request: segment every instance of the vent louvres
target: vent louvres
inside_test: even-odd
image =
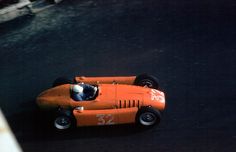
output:
[[[140,100],[119,100],[118,105],[119,103],[118,107],[120,108],[124,108],[137,107],[139,108],[140,106]]]

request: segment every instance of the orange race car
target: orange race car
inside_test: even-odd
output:
[[[54,126],[58,129],[67,129],[73,126],[83,126],[106,125],[133,123],[143,126],[152,126],[158,124],[161,118],[161,113],[165,107],[165,98],[164,93],[158,90],[159,85],[157,79],[153,76],[145,74],[137,76],[109,77],[75,77],[74,82],[64,78],[59,78],[54,81],[53,87],[43,92],[37,97],[36,101],[39,107],[43,109],[54,109],[56,112],[56,116],[54,120]]]

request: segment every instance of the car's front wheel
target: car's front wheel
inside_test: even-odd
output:
[[[159,111],[158,110],[151,107],[142,107],[138,112],[136,116],[136,120],[137,124],[141,125],[142,126],[153,126],[159,124],[161,119],[161,115]]]
[[[159,83],[157,78],[151,75],[146,74],[142,74],[138,76],[137,76],[134,82],[134,85],[147,87],[150,88],[158,89],[159,87]]]

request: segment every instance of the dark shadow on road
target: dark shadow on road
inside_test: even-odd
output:
[[[146,131],[153,128],[146,128],[140,127],[134,124],[115,125],[109,126],[95,126],[81,127],[77,127],[67,130],[63,131],[55,129],[53,125],[53,113],[49,112],[42,111],[40,110],[35,106],[36,107],[32,107],[32,111],[26,111],[18,113],[15,114],[8,117],[8,120],[11,127],[17,138],[20,142],[33,140],[42,141],[48,140],[49,141],[55,140],[76,139],[86,138],[101,137],[112,137],[129,136],[129,135],[138,133]]]

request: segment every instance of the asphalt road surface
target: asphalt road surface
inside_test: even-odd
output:
[[[236,66],[235,62],[236,56],[236,2],[232,0],[221,2],[216,1],[182,0],[134,0],[92,1],[66,0],[58,5],[45,10],[34,16],[28,16],[0,25],[0,103],[18,140],[25,152],[60,152],[81,151],[85,152],[94,151],[109,152],[137,151],[190,152],[232,152],[236,150]],[[75,130],[66,132],[56,132],[52,127],[47,114],[43,114],[38,111],[34,101],[35,97],[42,91],[50,87],[54,79],[60,76],[74,77],[75,75],[96,76],[134,75],[147,72],[156,76],[160,79],[161,90],[166,93],[167,106],[162,121],[159,126],[149,129],[141,130],[132,125],[79,128]]]

